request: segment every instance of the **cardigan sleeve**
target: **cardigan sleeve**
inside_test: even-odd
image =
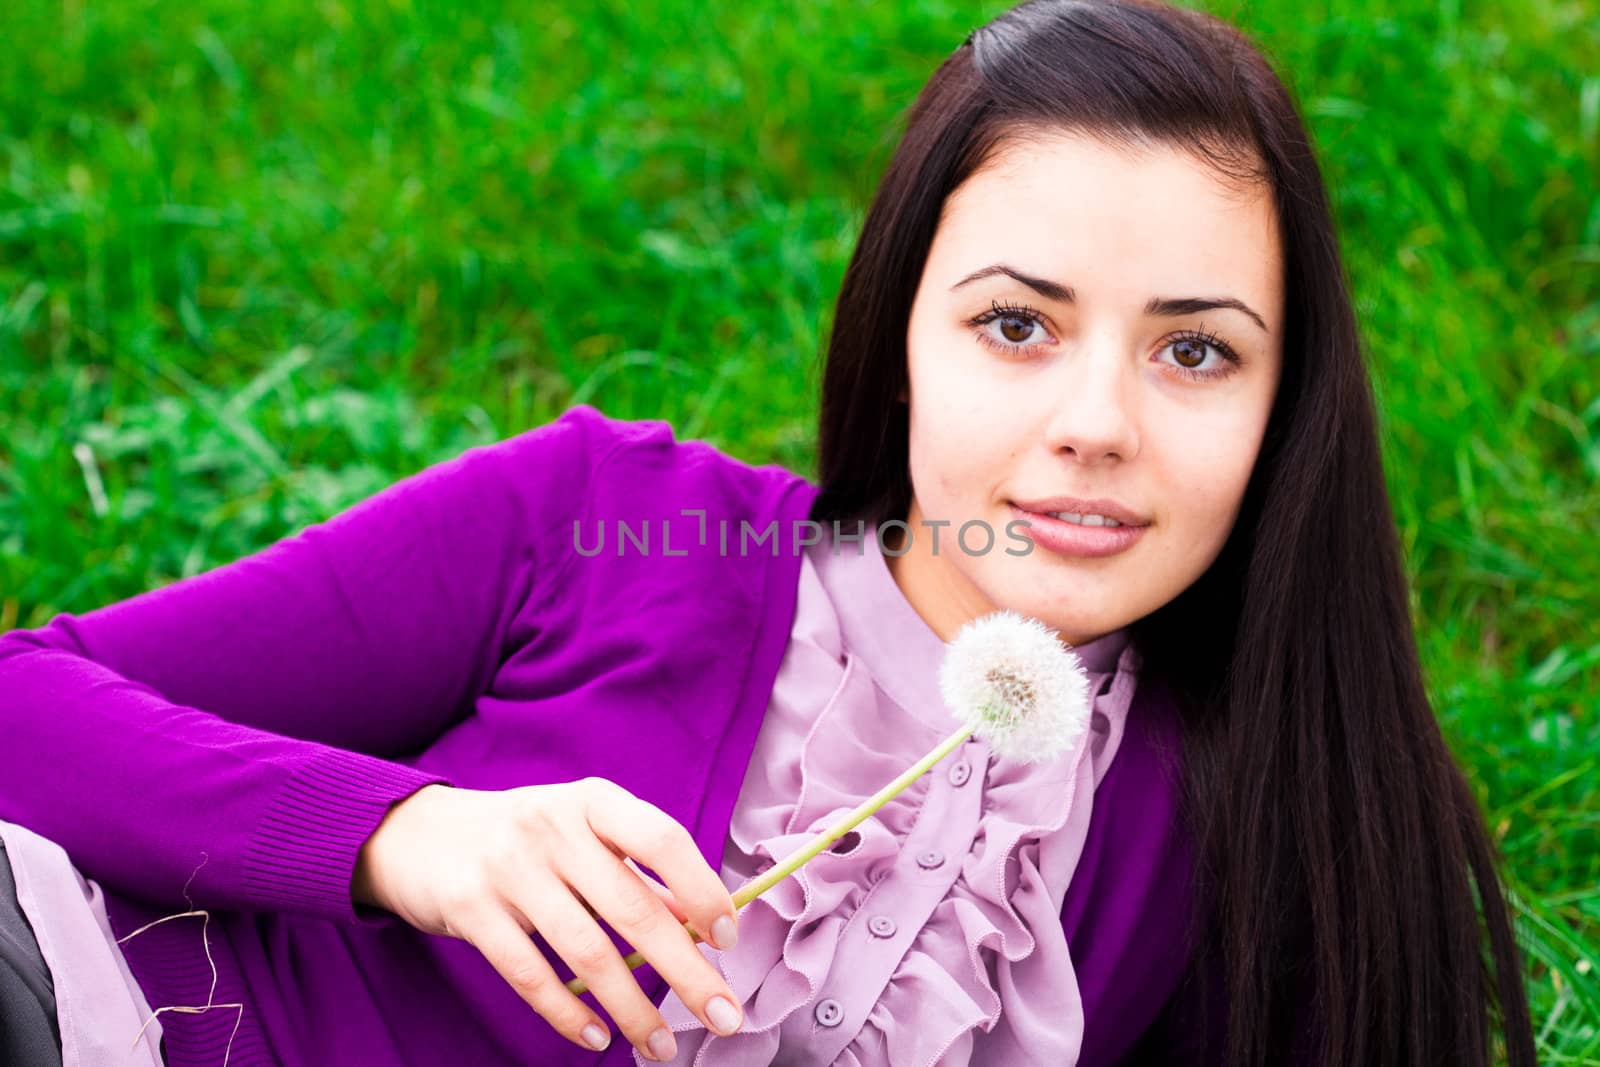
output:
[[[86,874],[128,895],[195,906],[294,911],[344,920],[384,921],[365,909],[353,910],[348,888],[359,848],[394,802],[441,778],[401,763],[470,711],[500,663],[508,625],[537,582],[536,542],[581,496],[598,422],[588,409],[427,468],[340,513],[236,562],[79,616],[61,614],[40,629],[0,634],[0,816],[57,841]]]

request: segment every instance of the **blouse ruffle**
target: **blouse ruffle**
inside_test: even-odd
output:
[[[1083,1032],[1082,1004],[1059,912],[1085,842],[1094,790],[1115,756],[1136,682],[1138,656],[1123,630],[1083,647],[1094,701],[1090,729],[1079,744],[1053,761],[1031,765],[994,756],[977,738],[967,741],[826,850],[741,910],[739,943],[725,953],[703,942],[696,947],[719,969],[744,1007],[741,1030],[727,1037],[710,1032],[670,989],[659,1009],[678,1040],[676,1063],[702,1066],[819,1063],[908,1067],[960,1064],[1075,1063]],[[828,612],[802,612],[787,655],[803,659],[805,677],[833,688],[819,715],[788,704],[801,671],[782,672],[731,827],[722,878],[733,890],[792,854],[926,754],[960,726],[943,707],[903,709],[877,685],[862,658],[846,648]],[[813,1014],[848,923],[867,921],[859,912],[865,895],[898,864],[913,863],[905,844],[936,780],[961,758],[984,793],[977,829],[955,879],[907,948],[859,1029],[835,1056]],[[807,560],[802,569],[802,603],[823,592]]]

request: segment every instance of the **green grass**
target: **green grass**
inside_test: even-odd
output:
[[[187,3],[9,0],[0,22],[0,629],[37,625],[233,559],[467,446],[507,436],[585,400],[618,417],[662,417],[747,459],[812,472],[817,363],[838,282],[901,110],[940,59],[1001,4],[703,3],[650,0],[557,10],[555,5],[199,0]],[[1389,477],[1404,536],[1430,690],[1507,856],[1544,1063],[1600,1062],[1600,568],[1593,551],[1600,518],[1600,76],[1600,20],[1579,1],[1503,4],[1258,1],[1215,9],[1255,33],[1290,74],[1313,127],[1333,193],[1381,402]]]

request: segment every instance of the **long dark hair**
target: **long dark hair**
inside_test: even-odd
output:
[[[1229,176],[1266,183],[1273,196],[1284,251],[1286,314],[1282,379],[1235,528],[1212,568],[1173,601],[1131,626],[1149,674],[1171,687],[1183,711],[1186,819],[1200,846],[1195,888],[1212,916],[1203,953],[1220,959],[1229,1011],[1225,1059],[1230,1065],[1287,1063],[1295,1040],[1296,1004],[1314,994],[1324,1063],[1488,1065],[1497,1014],[1511,1064],[1536,1063],[1518,950],[1495,869],[1499,860],[1472,792],[1444,741],[1424,689],[1395,526],[1382,473],[1374,406],[1323,180],[1292,95],[1260,52],[1237,30],[1201,13],[1145,2],[1032,0],[976,30],[935,72],[913,105],[842,282],[823,371],[815,521],[904,519],[911,503],[907,411],[896,399],[907,382],[905,337],[910,311],[945,199],[1013,134],[1060,128],[1125,142],[1151,139],[1188,150]]]

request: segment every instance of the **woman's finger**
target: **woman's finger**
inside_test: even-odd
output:
[[[470,918],[457,917],[452,923],[461,938],[474,946],[514,990],[539,1014],[567,1039],[585,1048],[601,1050],[609,1046],[610,1034],[607,1024],[565,986],[528,936],[528,932],[509,911],[486,907]]]
[[[675,1055],[675,1042],[663,1016],[642,990],[632,969],[625,963],[620,952],[594,916],[599,914],[618,927],[615,917],[606,914],[604,900],[595,901],[586,909],[578,887],[565,884],[546,886],[548,876],[532,870],[527,877],[517,880],[517,890],[509,899],[596,997],[626,1039],[648,1058],[663,1060]],[[670,924],[671,918],[648,890],[610,853],[589,836],[589,848],[581,848],[582,834],[564,846],[564,853],[578,851],[591,857],[597,852],[604,861],[633,881],[635,891]],[[679,926],[679,937],[688,938]],[[562,982],[563,993],[572,995]]]
[[[629,856],[623,861],[657,896],[677,921],[681,924],[689,921],[689,917],[679,901],[669,888],[663,885],[648,873],[640,869]]]
[[[688,829],[657,807],[604,778],[590,778],[584,783],[591,788],[591,802],[585,807],[590,827],[601,840],[655,871],[684,910],[683,920],[690,921],[698,932],[717,948],[728,949],[736,935],[737,913],[731,895],[718,874],[708,865]],[[724,918],[728,921],[718,926],[717,920]],[[634,942],[641,951],[646,947]]]
[[[573,890],[644,956],[712,1032],[724,1034],[736,1031],[739,1023],[738,1001],[722,976],[696,946],[679,919],[675,918],[661,897],[635,869],[621,861],[595,838],[579,836],[564,847],[560,868]],[[618,961],[636,988],[637,979],[619,955]],[[713,999],[720,999],[726,1007],[713,1010]]]
[[[629,857],[621,853],[620,849],[608,845],[609,849],[653,891],[680,924],[689,922],[688,916],[672,891],[642,869]],[[585,908],[593,915],[599,915],[587,901],[583,901]]]

